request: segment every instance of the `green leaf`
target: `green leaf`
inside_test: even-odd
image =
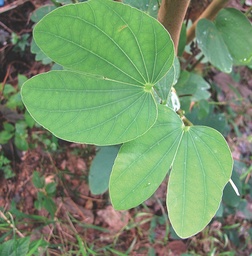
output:
[[[116,146],[105,146],[100,148],[91,164],[90,168],[89,179],[89,183],[90,189],[92,194],[96,195],[104,193],[108,188],[109,183],[109,179],[115,159],[120,148],[118,145],[114,145]]]
[[[0,246],[0,255],[3,256],[7,255],[10,256],[26,256],[29,248],[30,238],[31,237],[23,237],[25,238],[14,239],[8,240],[10,241],[5,242],[1,245]]]
[[[13,132],[15,129],[15,127],[11,124],[7,122],[4,122],[3,125],[4,130],[8,131],[9,132]]]
[[[185,238],[189,237],[197,233],[205,227],[210,221],[218,210],[221,200],[224,188],[231,176],[233,164],[231,153],[225,140],[219,132],[211,128],[202,126],[193,126],[184,130],[183,135],[174,160],[169,180],[167,195],[167,202],[169,218],[176,232],[180,237]]]
[[[44,199],[42,205],[49,213],[52,219],[53,219],[57,208],[55,203],[51,197],[44,197]]]
[[[25,121],[28,127],[31,128],[35,125],[35,121],[34,120],[31,116],[28,111],[25,111],[24,116]]]
[[[9,94],[10,96],[11,94],[16,92],[16,90],[13,86],[9,84],[5,84],[4,87],[3,91],[3,95],[5,98],[9,98]],[[1,86],[2,88],[2,83]]]
[[[11,95],[6,104],[7,107],[11,109],[14,109],[18,107],[22,109],[23,108],[23,104],[22,102],[20,93],[18,91],[18,93]]]
[[[57,8],[56,7],[55,5],[45,5],[37,9],[33,12],[31,16],[31,20],[35,23],[39,22],[44,16],[53,10]]]
[[[21,89],[22,84],[26,81],[27,81],[27,77],[23,75],[19,74],[18,75],[18,89]]]
[[[123,0],[123,3],[128,4],[142,11],[143,11],[156,18],[158,13],[159,8],[161,0],[143,0],[139,1],[131,0]]]
[[[108,145],[117,144],[134,139],[145,133],[155,122],[157,117],[157,107],[151,89],[166,73],[172,65],[174,57],[173,44],[169,35],[160,23],[149,16],[132,7],[111,1],[94,0],[83,3],[58,8],[47,15],[37,24],[34,30],[35,41],[38,45],[52,60],[68,69],[67,71],[54,71],[34,77],[24,84],[22,91],[23,100],[29,112],[36,121],[58,137],[70,141],[100,145]]]
[[[0,134],[0,144],[6,144],[13,136],[14,135],[13,132],[11,132],[4,130],[5,131],[1,131]]]
[[[252,58],[252,26],[250,22],[245,15],[238,10],[233,8],[227,8],[221,10],[218,14],[215,20],[215,24],[217,28],[221,34],[234,61],[234,65],[245,65],[251,62]],[[217,47],[216,48],[217,51]]]
[[[161,183],[168,172],[172,162],[182,131],[182,122],[175,112],[163,106],[160,106],[158,119],[154,126],[144,135],[133,141],[123,144],[120,149],[111,174],[109,187],[110,197],[114,208],[119,210],[132,208],[140,204],[151,196],[156,190]]]
[[[241,197],[237,195],[230,183],[228,183],[225,188],[223,192],[223,202],[228,206],[234,207],[238,207],[239,204],[241,200]],[[239,192],[240,194],[242,190],[242,183],[238,175],[234,170],[231,178],[234,183],[236,186]]]
[[[197,23],[196,32],[196,36],[199,48],[201,49],[203,53],[208,59],[210,63],[219,69],[223,72],[228,73],[230,73],[232,70],[233,61],[228,49],[223,39],[222,35],[218,30],[214,23],[206,19],[202,19]]]
[[[202,125],[211,127],[217,130],[224,135],[228,133],[227,132],[229,128],[228,126],[226,117],[224,113],[220,113],[216,112],[216,110],[213,105],[209,105],[209,108],[208,113],[206,116],[202,117],[200,113],[202,110],[201,111],[201,106],[197,107],[198,106],[194,106],[191,111],[186,114],[186,117],[195,125]]]
[[[16,130],[15,133],[14,142],[18,149],[25,151],[29,149],[28,142],[26,140],[28,136],[27,131],[27,126],[26,122],[22,121],[18,121],[15,126]]]
[[[25,84],[22,90],[24,103],[36,121],[51,131],[56,136],[63,139],[76,142],[103,145],[109,145],[134,139],[145,132],[152,126],[156,119],[157,114],[156,105],[151,94],[144,91],[143,87],[133,86],[131,87],[126,84],[115,82],[111,80],[86,76],[79,73],[67,71],[51,71],[51,72],[34,77]]]
[[[158,119],[156,123],[147,133],[135,140],[124,144],[121,148],[115,162],[110,179],[110,195],[113,206],[117,209],[128,209],[136,206],[145,200],[153,194],[164,178],[171,167],[172,171],[169,180],[167,196],[167,205],[170,220],[177,234],[183,238],[191,236],[203,229],[215,214],[219,207],[224,187],[230,178],[232,170],[233,163],[230,151],[226,142],[222,135],[211,128],[200,126],[185,127],[177,114],[170,109],[160,105]]]
[[[33,172],[32,181],[35,187],[41,189],[45,186],[45,182],[44,177],[40,177],[40,176],[39,172],[35,171]]]
[[[51,182],[47,184],[46,183],[45,190],[47,195],[49,196],[53,196],[56,192],[57,184],[55,182]]]
[[[123,4],[104,0],[95,0],[84,3],[64,6],[53,11],[43,18],[34,28],[34,38],[39,47],[53,60],[66,68],[91,74],[104,76],[119,82],[123,82],[130,84],[143,86],[147,83],[155,83],[164,76],[173,63],[174,56],[172,43],[170,37],[163,27],[156,20],[134,8]]]
[[[210,96],[210,94],[208,90],[211,86],[205,81],[203,77],[197,74],[183,70],[180,74],[180,76],[177,83],[176,83],[175,87],[177,94],[180,98],[181,107],[185,112],[189,111],[191,101],[192,102],[197,102],[201,100],[207,100]]]
[[[40,61],[45,65],[52,63],[52,60],[43,53],[42,51],[37,45],[34,40],[35,39],[32,39],[31,44],[31,53],[35,54],[36,55],[35,58],[36,61]]]

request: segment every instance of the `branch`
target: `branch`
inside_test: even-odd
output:
[[[193,24],[189,29],[187,32],[187,44],[193,40],[195,36],[195,32],[196,26],[199,20],[203,18],[210,19],[208,20],[213,20],[217,14],[226,4],[229,0],[213,0],[211,3],[199,17]]]
[[[162,2],[159,10],[158,17],[159,22],[164,25],[164,26],[170,34],[172,39],[174,43],[175,51],[177,52],[181,28],[186,12],[190,2],[190,0],[162,0]]]

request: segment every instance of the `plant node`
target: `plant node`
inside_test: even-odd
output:
[[[146,92],[150,92],[152,89],[152,88],[154,85],[150,83],[146,83],[144,87],[144,89]]]

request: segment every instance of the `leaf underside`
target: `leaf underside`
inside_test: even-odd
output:
[[[157,117],[157,107],[150,88],[164,76],[172,65],[174,57],[173,44],[169,35],[163,27],[154,19],[132,7],[111,1],[103,0],[92,0],[84,3],[72,4],[59,8],[47,15],[35,26],[34,37],[37,44],[48,57],[65,68],[65,71],[53,71],[34,77],[25,83],[22,88],[22,99],[28,110],[35,120],[58,137],[66,140],[83,143],[90,143],[100,145],[108,145],[117,144],[134,139],[145,133],[155,122]]]
[[[214,23],[206,19],[201,19],[198,23],[196,29],[196,36],[199,47],[202,51],[204,55],[208,58],[209,62],[211,63],[222,71],[228,73],[230,73],[232,70],[233,61],[228,49],[221,34],[218,30]]]
[[[156,123],[146,134],[135,140],[124,144],[121,148],[115,162],[110,179],[110,195],[113,206],[117,209],[128,209],[138,205],[150,197],[155,191],[163,180],[171,167],[171,172],[168,185],[167,200],[167,206],[170,220],[175,231],[180,237],[185,238],[193,235],[200,231],[207,225],[218,209],[221,199],[224,187],[230,178],[232,170],[232,159],[230,151],[226,142],[220,133],[211,128],[199,126],[185,127],[176,113],[172,110],[163,106],[159,106],[159,118]]]

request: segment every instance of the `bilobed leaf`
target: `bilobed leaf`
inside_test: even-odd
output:
[[[25,83],[22,89],[23,102],[34,119],[58,137],[70,141],[103,145],[119,144],[136,138],[143,134],[155,123],[157,116],[157,107],[151,89],[166,73],[172,65],[174,57],[173,44],[168,33],[156,20],[132,7],[111,1],[103,0],[94,0],[83,3],[73,4],[58,8],[47,15],[37,24],[34,30],[35,41],[45,54],[57,63],[65,67],[66,71],[53,71],[34,77]]]
[[[222,34],[219,32],[214,23],[206,19],[202,19],[197,23],[196,32],[196,36],[199,48],[201,49],[203,53],[208,59],[210,63],[219,69],[223,72],[230,73],[232,70],[233,61],[228,49],[222,37]]]
[[[170,109],[163,106],[159,106],[159,116],[157,121],[153,127],[144,135],[133,141],[125,143],[121,148],[114,164],[110,179],[110,195],[113,206],[117,209],[126,209],[134,207],[141,203],[153,194],[171,168],[171,174],[169,179],[167,197],[167,204],[169,217],[173,227],[178,235],[183,238],[191,236],[200,231],[207,225],[219,207],[224,187],[230,178],[233,164],[231,154],[227,144],[221,134],[211,128],[200,126],[185,127],[178,115]]]
[[[250,22],[243,13],[236,9],[232,8],[225,8],[220,11],[217,16],[215,20],[215,24],[218,30],[221,34],[233,59],[235,65],[245,65],[250,63],[252,59],[252,46],[251,48],[252,42],[252,26]]]

